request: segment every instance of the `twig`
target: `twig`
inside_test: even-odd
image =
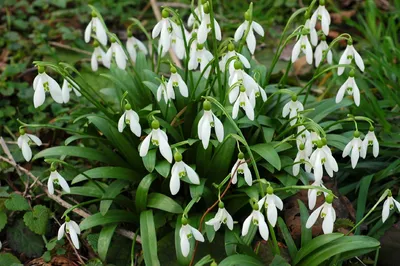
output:
[[[157,5],[163,7],[161,6],[166,6],[176,8],[183,8],[190,9],[191,6],[187,4],[182,3],[170,2],[172,3],[168,2],[158,2]]]
[[[175,116],[170,124],[170,125],[174,127],[176,122],[182,114],[186,111],[187,107],[186,105],[179,113]]]
[[[68,45],[63,44],[56,42],[49,42],[50,45],[61,48],[68,50],[69,50],[83,54],[90,55],[91,55],[91,53],[85,50],[84,50],[77,48],[72,47]]]

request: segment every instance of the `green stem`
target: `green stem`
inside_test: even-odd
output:
[[[309,185],[299,186],[295,185],[293,186],[289,186],[278,188],[274,188],[274,191],[284,191],[294,189],[306,189],[304,190],[312,189],[316,189],[329,194],[337,198],[337,196],[332,193],[332,191],[322,187],[318,186]]]
[[[63,218],[67,216],[68,214],[69,213],[75,209],[81,207],[81,206],[90,205],[90,204],[105,200],[113,200],[116,198],[103,198],[99,199],[95,199],[91,200],[81,203],[75,205],[67,209],[64,213],[61,218]]]
[[[218,58],[218,49],[217,40],[215,34],[215,25],[213,5],[212,0],[209,0],[210,8],[210,12],[211,28],[212,32],[213,44],[214,57],[217,58]],[[217,69],[218,87],[218,89],[221,89],[221,76],[219,67],[218,62],[218,60],[214,60],[214,64],[216,69]]]

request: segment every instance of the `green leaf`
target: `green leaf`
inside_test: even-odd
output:
[[[166,178],[167,178],[170,172],[171,166],[171,165],[168,161],[164,160],[163,160],[159,162],[158,162],[156,166],[155,167],[156,171],[162,176]]]
[[[34,206],[33,211],[29,211],[25,213],[23,219],[27,227],[36,234],[43,235],[46,233],[47,226],[49,222],[50,214],[50,210],[46,207],[42,205],[38,205]]]
[[[112,183],[109,186],[105,191],[103,198],[114,198],[121,193],[121,191],[127,184],[127,182],[122,180],[117,180]],[[100,202],[100,213],[103,215],[105,215],[109,209],[113,201],[111,200],[104,200]]]
[[[261,266],[266,265],[254,257],[240,254],[235,254],[237,255],[233,255],[226,258],[217,265],[222,266],[240,266],[244,265],[249,266]]]
[[[101,260],[105,261],[107,256],[107,254],[109,247],[110,244],[116,228],[117,228],[117,224],[110,224],[105,226],[104,226],[101,231],[99,236],[98,243],[97,248],[98,246],[98,253]]]
[[[280,158],[278,154],[272,145],[268,143],[263,143],[265,144],[257,144],[249,147],[253,150],[253,151],[260,155],[263,158],[275,168],[278,170],[282,169],[281,168],[281,163]]]
[[[200,197],[203,195],[204,188],[206,180],[207,179],[201,178],[200,181],[200,185],[190,184],[189,189],[190,187],[190,194],[192,199]]]
[[[151,149],[153,150],[149,150],[146,156],[142,157],[143,163],[147,171],[151,173],[154,170],[156,162],[156,154],[157,150],[155,149]]]
[[[82,231],[83,231],[96,226],[108,224],[113,223],[121,223],[119,222],[133,223],[137,222],[137,218],[135,214],[134,213],[123,210],[110,210],[103,216],[101,213],[97,213],[90,216],[84,219],[79,225]]]
[[[0,265],[5,265],[3,266],[17,264],[21,264],[21,263],[18,258],[13,255],[10,253],[1,253],[0,256]]]
[[[29,205],[26,199],[21,195],[16,193],[12,193],[11,195],[10,193],[10,198],[5,201],[5,206],[8,210],[13,211],[20,211],[29,210]]]
[[[336,103],[335,99],[334,98],[330,98],[330,99],[323,100],[319,102],[315,100],[315,103],[307,105],[307,109],[312,108],[314,108],[314,111],[308,113],[306,116],[313,119],[315,123],[317,123],[330,114],[339,109],[352,105],[353,103],[354,102],[347,98],[344,98],[340,103]]]
[[[86,175],[93,179],[116,179],[129,181],[133,183],[134,184],[138,182],[139,182],[140,177],[141,178],[139,174],[133,170],[127,168],[119,167],[105,166],[107,167],[99,167],[88,170],[83,173],[78,175],[72,180],[72,184],[75,184],[82,181],[88,180],[86,176],[84,175]]]
[[[213,258],[209,255],[207,255],[205,256],[197,262],[194,266],[203,266],[207,264],[209,264],[213,262]]]
[[[159,209],[167,212],[179,214],[184,212],[181,206],[175,201],[171,198],[163,194],[159,193],[152,193],[148,195],[147,203],[147,207]]]
[[[274,259],[273,260],[270,265],[271,266],[290,266],[290,265],[284,258],[279,255],[275,255]]]
[[[357,223],[363,218],[365,210],[368,197],[369,187],[374,176],[373,174],[364,177],[361,179],[357,201],[356,222]],[[360,227],[357,227],[355,231],[356,235],[360,234]]]
[[[138,188],[137,188],[135,200],[136,206],[137,211],[140,212],[146,209],[147,203],[147,201],[148,191],[152,183],[157,177],[157,175],[153,174],[147,174],[149,175],[145,176],[139,184]]]
[[[310,229],[306,228],[306,223],[308,219],[309,215],[307,207],[304,204],[301,200],[297,200],[299,205],[300,214],[301,224],[301,247],[304,247],[312,238],[312,232],[310,227]]]
[[[28,257],[38,257],[43,254],[44,244],[41,236],[35,234],[26,227],[22,219],[15,221],[13,226],[7,229],[7,238],[9,245],[11,249],[20,254],[24,253]]]
[[[7,223],[7,216],[5,212],[1,211],[0,214],[0,233],[3,230]]]
[[[284,221],[280,216],[278,219],[278,225],[281,231],[286,244],[288,248],[289,253],[291,258],[294,259],[298,251],[294,241]]]
[[[157,253],[157,240],[155,228],[154,223],[154,219],[152,210],[149,210],[141,212],[140,217],[140,236],[141,234],[143,253],[146,266],[147,265],[152,265],[156,266],[160,264]]]

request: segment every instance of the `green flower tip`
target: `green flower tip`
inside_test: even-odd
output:
[[[51,165],[50,170],[52,172],[56,171],[57,167],[55,162],[54,161]]]
[[[128,31],[127,34],[128,38],[133,36],[132,32]]]
[[[158,129],[160,126],[159,121],[155,119],[154,119],[151,124],[152,129]]]
[[[324,146],[322,140],[318,140],[316,143],[318,148],[322,148]]]
[[[229,43],[228,46],[228,51],[232,52],[233,51],[235,50],[235,45],[233,43]]]
[[[24,135],[26,133],[24,129],[22,128],[20,128],[19,131],[20,135]]]
[[[208,1],[207,2],[203,4],[203,10],[205,14],[209,14],[210,12],[210,5]]]
[[[178,162],[182,161],[183,158],[181,153],[177,151],[176,151],[174,155],[174,158],[176,162]]]
[[[387,194],[388,197],[392,197],[392,193],[391,190],[388,190],[388,196]]]
[[[319,2],[320,6],[324,6],[325,4],[325,0],[320,0]]]
[[[373,132],[374,131],[374,127],[372,125],[369,127],[369,131]]]
[[[65,219],[66,222],[70,222],[70,219],[67,215]]]
[[[236,70],[243,69],[243,65],[241,61],[240,60],[236,60],[234,63],[234,67]]]
[[[197,46],[197,50],[202,50],[204,48],[204,44],[199,44],[198,42]]]
[[[244,15],[246,21],[250,21],[251,15],[249,11],[249,10],[245,12]]]
[[[267,194],[272,195],[274,191],[274,190],[272,186],[268,186],[267,189]]]
[[[99,43],[96,39],[93,43],[94,48],[95,47],[99,47]]]
[[[218,264],[214,261],[209,265],[212,266],[218,266]]]
[[[125,110],[131,110],[132,109],[130,104],[128,103],[126,104],[125,105]]]
[[[223,209],[224,208],[224,204],[221,200],[218,205],[220,209]]]
[[[242,85],[240,87],[240,92],[246,92],[246,88]]]
[[[164,18],[168,18],[169,16],[169,12],[165,9],[163,9],[162,12],[162,17]]]
[[[329,194],[328,194],[325,199],[325,202],[331,204],[332,203],[334,198],[333,195]]]
[[[354,69],[351,69],[349,73],[349,76],[353,78],[354,78],[355,74],[355,73]]]
[[[353,45],[353,41],[350,37],[347,41],[347,45]]]
[[[302,142],[299,146],[299,148],[301,151],[305,149],[305,146]]]
[[[201,3],[201,4],[205,5],[204,4],[208,2],[208,0],[202,0]]]
[[[259,210],[259,207],[257,202],[255,202],[252,206],[253,210]]]
[[[360,133],[357,129],[356,132],[355,130],[353,135],[355,138],[359,138],[360,137]]]
[[[116,41],[117,40],[113,37],[111,37],[110,40],[111,43],[115,43]]]
[[[244,153],[242,152],[241,151],[238,155],[238,159],[244,159]]]
[[[293,94],[291,98],[292,101],[295,102],[297,101],[297,95],[295,94]]]
[[[321,138],[321,142],[322,140],[323,145],[327,145],[327,139],[325,138]]]
[[[177,73],[177,69],[173,66],[171,66],[170,71],[170,72],[174,74]]]
[[[307,35],[311,32],[310,31],[309,29],[304,27],[301,32],[301,35]]]
[[[325,34],[322,34],[320,37],[322,41],[326,41],[326,37]]]
[[[197,32],[193,32],[192,35],[192,39],[197,39]],[[196,24],[195,23],[195,25],[196,25]]]
[[[97,17],[97,15],[95,11],[92,11],[91,14],[92,17]]]
[[[44,66],[40,65],[36,68],[38,68],[38,73],[42,74],[43,72],[44,74],[45,70]]]
[[[188,219],[186,217],[182,216],[181,221],[182,225],[187,225],[188,223]]]
[[[211,110],[211,103],[207,100],[206,99],[203,103],[203,108],[206,112],[207,111]]]

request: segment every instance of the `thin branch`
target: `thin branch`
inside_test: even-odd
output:
[[[68,50],[83,54],[89,55],[93,55],[88,51],[77,48],[71,47],[71,46],[56,42],[50,42],[48,43],[52,46],[57,47]]]

